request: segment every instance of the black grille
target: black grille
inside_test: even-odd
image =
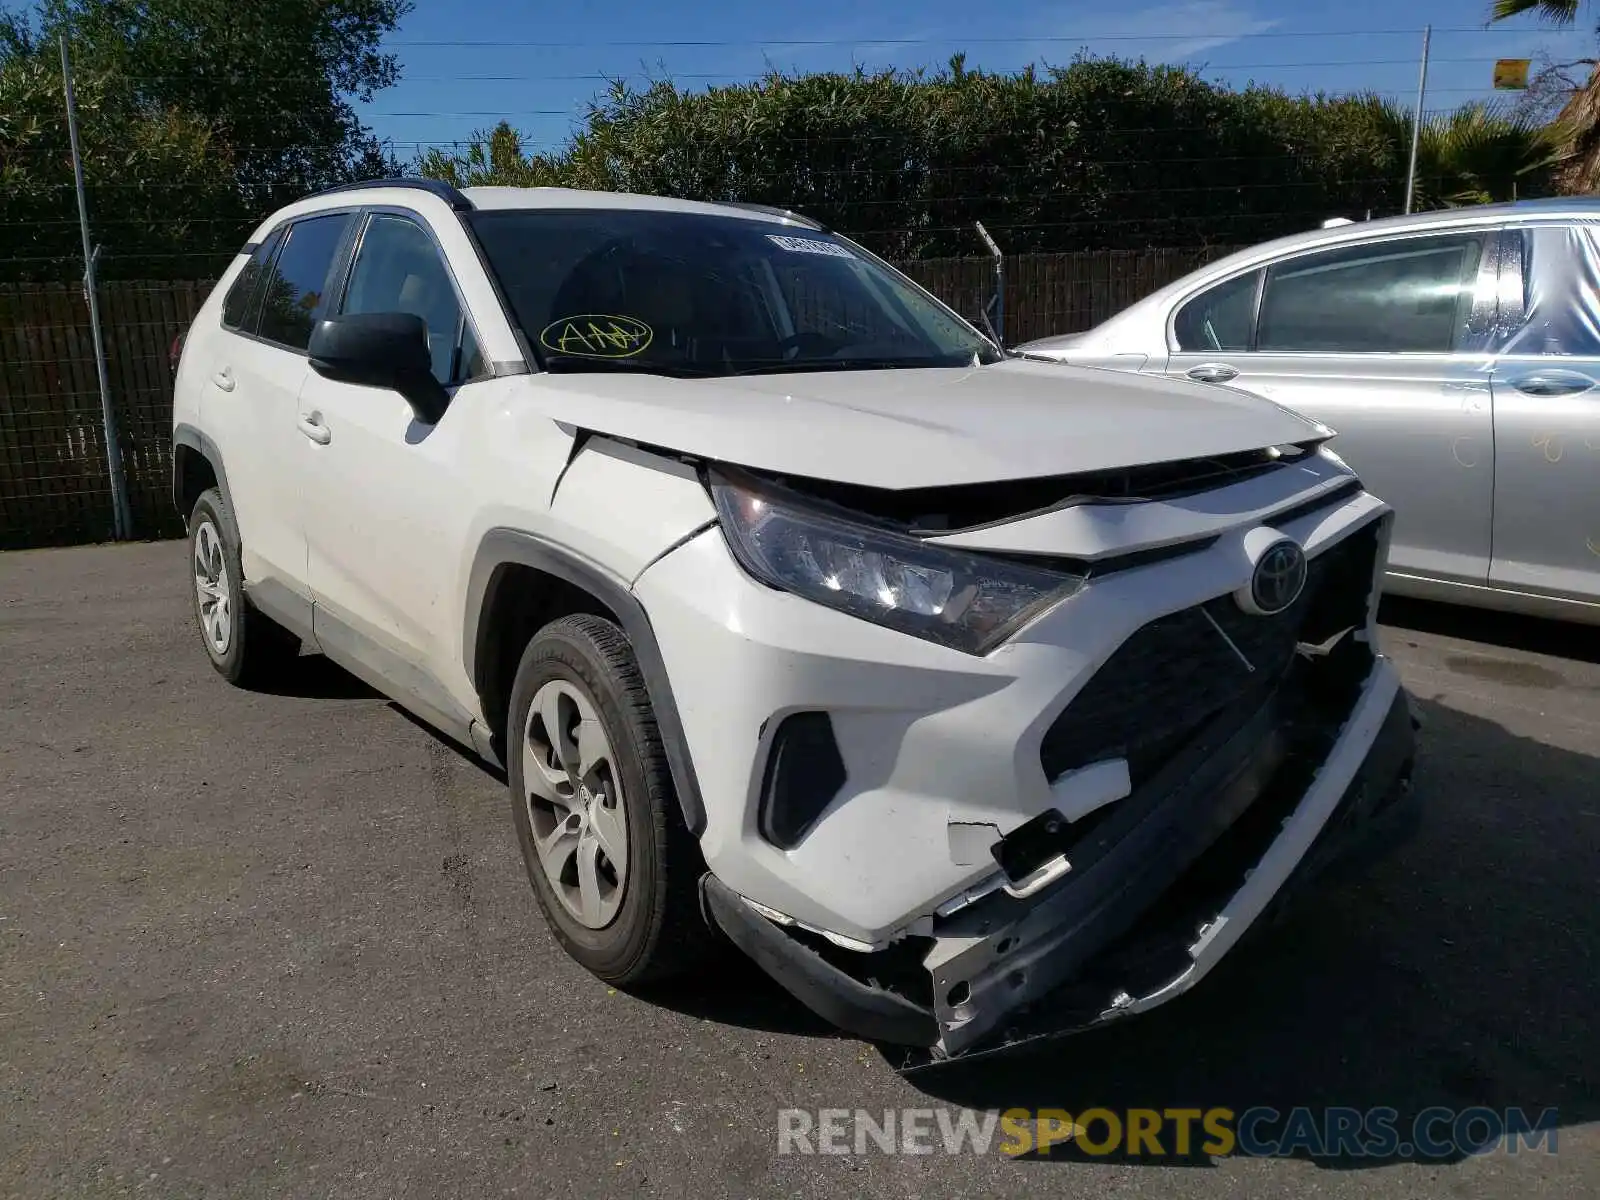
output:
[[[1127,757],[1136,788],[1183,746],[1203,723],[1253,688],[1267,688],[1283,676],[1301,640],[1318,644],[1347,628],[1364,625],[1377,549],[1378,528],[1375,522],[1309,561],[1307,583],[1293,607],[1271,617],[1247,614],[1227,595],[1155,620],[1133,633],[1081,690],[1044,735],[1041,757],[1048,778],[1113,757]],[[1228,641],[1256,668],[1250,672]]]

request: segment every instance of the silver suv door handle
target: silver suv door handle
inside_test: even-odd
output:
[[[1229,381],[1237,377],[1239,373],[1237,369],[1227,364],[1211,363],[1198,365],[1186,372],[1187,377],[1197,381],[1211,383],[1220,383]]]
[[[325,445],[331,441],[331,431],[322,421],[320,414],[313,413],[300,416],[297,422],[297,429],[316,444]]]
[[[213,373],[212,381],[216,387],[225,392],[231,392],[234,388],[235,382],[230,368],[223,367]]]
[[[1578,372],[1562,369],[1548,369],[1513,378],[1509,381],[1512,387],[1525,394],[1540,397],[1550,397],[1576,394],[1588,391],[1595,386],[1595,380]]]

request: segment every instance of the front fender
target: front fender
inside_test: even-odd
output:
[[[490,676],[491,641],[481,619],[492,600],[491,590],[507,565],[525,566],[549,574],[589,594],[615,614],[632,646],[656,720],[687,828],[697,839],[705,827],[705,809],[673,691],[655,633],[643,606],[623,579],[536,535],[501,526],[487,532],[480,544],[469,576],[463,644],[469,657],[465,667],[477,687]]]

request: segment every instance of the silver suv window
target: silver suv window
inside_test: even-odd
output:
[[[1398,239],[1345,247],[1288,259],[1269,267],[1256,334],[1255,349],[1265,352],[1380,353],[1448,353],[1455,350],[1469,327],[1478,274],[1489,232]]]

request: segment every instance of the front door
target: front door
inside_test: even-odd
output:
[[[414,706],[445,727],[459,725],[466,714],[443,683],[460,629],[459,614],[449,613],[445,598],[467,531],[444,523],[465,506],[447,501],[472,485],[458,474],[463,455],[453,405],[435,426],[418,423],[407,400],[395,391],[331,381],[310,370],[299,393],[298,427],[309,453],[308,493],[316,497],[317,511],[307,523],[307,541],[317,640],[328,654],[391,690],[403,691]],[[436,377],[449,388],[484,372],[451,275],[419,218],[387,211],[367,214],[347,283],[335,311],[341,314],[404,312],[421,316],[427,323]]]

